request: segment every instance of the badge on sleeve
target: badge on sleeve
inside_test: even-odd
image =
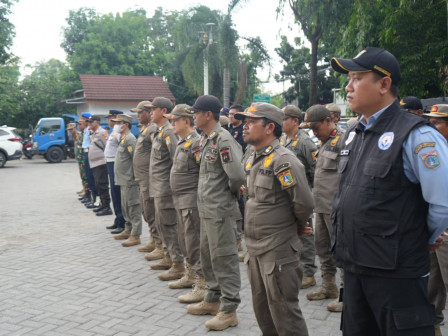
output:
[[[233,161],[231,151],[229,147],[223,147],[220,151],[221,162],[222,161],[224,163],[228,163]]]
[[[420,144],[415,148],[414,152],[415,154],[419,153],[420,150],[427,147],[435,147],[435,142],[424,142]]]
[[[382,134],[378,141],[378,148],[381,150],[386,150],[390,148],[393,142],[394,138],[394,133],[392,132],[386,132]]]
[[[421,154],[420,157],[423,161],[424,164],[426,168],[430,170],[434,170],[440,167],[441,163],[438,155],[437,150],[434,149],[434,150]]]
[[[171,141],[170,136],[166,136],[165,139],[166,144],[168,147],[171,143]]]
[[[277,176],[279,180],[283,187],[287,187],[292,185],[294,182],[294,180],[290,170],[289,169],[279,173]]]
[[[201,159],[201,156],[200,147],[197,147],[193,149],[195,159],[197,163],[200,163]]]
[[[108,138],[108,134],[106,131],[103,135],[105,140],[109,139]]]
[[[130,144],[127,148],[128,152],[131,153],[133,152],[133,148]]]
[[[312,152],[311,152],[313,160],[316,161],[317,159],[317,155],[318,151],[314,151]]]

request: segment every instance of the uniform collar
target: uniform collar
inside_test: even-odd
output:
[[[273,141],[267,146],[263,148],[256,150],[256,154],[257,158],[259,156],[268,155],[272,153],[280,144],[278,139],[276,139]]]
[[[389,105],[381,109],[370,117],[368,122],[366,122],[366,119],[363,114],[362,116],[359,121],[359,122],[364,128],[366,130],[372,127],[377,119],[379,118],[388,107],[392,105],[393,104],[389,104]]]
[[[179,143],[182,143],[188,141],[193,138],[199,135],[198,134],[196,131],[197,130],[193,130],[186,138],[180,140]]]
[[[221,129],[221,127],[219,123],[219,121],[213,128],[208,136],[204,135],[209,139],[212,139],[218,135]]]

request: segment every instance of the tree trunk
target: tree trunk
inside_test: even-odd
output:
[[[309,106],[316,104],[317,100],[317,60],[319,37],[315,38],[313,38],[311,42],[311,53],[310,74],[310,83],[309,102]]]
[[[229,107],[230,99],[230,73],[229,68],[224,68],[223,73],[223,99],[224,107]]]
[[[240,69],[239,82],[238,89],[236,93],[236,96],[233,103],[236,104],[241,104],[244,98],[246,92],[247,86],[247,70],[246,65],[243,59],[240,59]]]

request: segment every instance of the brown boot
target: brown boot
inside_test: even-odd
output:
[[[338,297],[338,299],[336,299],[327,305],[327,310],[333,312],[342,312],[343,308],[343,302],[340,302]]]
[[[188,305],[186,308],[188,313],[192,314],[193,315],[215,315],[218,313],[220,306],[220,302],[213,302],[201,301],[201,302],[193,304]]]
[[[228,328],[229,327],[233,327],[237,325],[238,325],[238,319],[236,313],[236,311],[232,312],[223,312],[221,311],[217,313],[217,315],[213,318],[205,322],[205,327],[212,330],[216,330],[220,331]]]
[[[339,296],[339,290],[336,284],[335,279],[335,275],[329,274],[323,274],[322,277],[323,277],[322,286],[312,292],[307,294],[307,299],[310,300],[321,300],[329,298],[338,298]]]
[[[191,303],[200,302],[204,300],[205,295],[206,291],[205,286],[205,278],[197,274],[196,276],[196,280],[193,288],[190,292],[184,295],[182,295],[178,297],[178,301],[182,303]]]
[[[195,281],[196,275],[195,271],[191,268],[190,264],[187,263],[187,269],[183,277],[180,279],[174,282],[170,282],[167,286],[171,289],[175,289],[190,288],[194,285]],[[196,302],[198,301],[193,301]]]
[[[184,262],[173,262],[169,270],[166,271],[158,275],[158,278],[163,281],[167,281],[171,280],[180,279],[184,276],[185,272],[185,267]]]
[[[434,326],[435,330],[435,336],[442,336],[441,330],[440,326],[442,325],[439,324],[437,324]]]
[[[131,231],[127,229],[126,229],[119,234],[112,236],[115,237],[113,238],[117,240],[121,240],[128,239],[130,237]]]
[[[302,280],[301,287],[299,288],[304,289],[305,289],[316,285],[316,281],[314,276],[310,277],[304,276]]]
[[[145,254],[144,257],[146,260],[150,261],[162,259],[164,258],[164,252],[161,244],[160,246],[156,246],[154,250],[150,253]]]
[[[243,251],[242,241],[241,239],[237,239],[237,244],[238,250],[239,252]]]
[[[156,270],[169,270],[171,267],[172,263],[171,258],[167,255],[165,255],[162,260],[158,263],[152,264],[150,265],[151,269]]]
[[[152,252],[155,248],[155,242],[153,238],[151,236],[149,242],[145,245],[138,248],[138,251],[141,252]]]
[[[129,238],[121,243],[123,247],[128,247],[137,245],[141,244],[141,241],[139,236],[132,236],[132,234]]]

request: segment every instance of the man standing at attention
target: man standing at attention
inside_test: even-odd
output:
[[[332,201],[338,189],[340,179],[340,175],[337,170],[339,162],[339,153],[343,143],[344,136],[344,132],[338,129],[332,118],[331,111],[321,105],[314,105],[307,110],[305,118],[305,123],[314,133],[321,143],[318,154],[314,179],[313,195],[315,204],[315,242],[316,250],[320,260],[322,275],[322,286],[312,292],[307,294],[307,300],[321,300],[329,298],[338,298],[340,293],[335,281],[336,269],[330,252],[332,227],[330,218],[332,210]],[[327,306],[327,310],[339,312],[342,311],[342,302],[335,300]],[[341,279],[343,276],[341,271]]]
[[[204,300],[199,303],[187,306],[187,311],[194,315],[217,314],[214,318],[205,323],[206,327],[213,330],[222,330],[238,324],[236,310],[240,302],[239,292],[241,285],[236,236],[236,225],[234,215],[237,210],[237,199],[239,195],[240,187],[245,183],[245,174],[241,164],[242,154],[241,148],[230,134],[219,125],[220,102],[215,96],[209,95],[199,96],[193,106],[196,126],[204,132],[200,142],[201,152],[201,159],[198,189],[198,205],[201,222],[201,264],[206,283],[206,292]]]
[[[105,156],[104,155],[104,151],[108,136],[107,132],[100,126],[100,117],[96,115],[92,115],[89,119],[92,132],[90,145],[88,154],[89,164],[94,176],[97,191],[101,202],[99,206],[100,210],[96,214],[97,216],[112,215],[112,211],[110,207],[110,199],[108,175]]]
[[[350,109],[361,115],[360,121],[348,129],[340,155],[339,169],[341,180],[332,215],[333,228],[332,249],[337,266],[344,268],[343,318],[342,325],[343,334],[352,336],[387,335],[404,335],[433,336],[435,320],[434,307],[428,302],[429,245],[436,247],[442,243],[441,233],[448,227],[448,188],[438,188],[448,185],[448,175],[445,166],[448,161],[448,151],[444,138],[422,118],[401,109],[397,101],[398,87],[401,78],[399,65],[395,57],[386,50],[368,47],[352,59],[332,58],[331,65],[334,70],[349,75],[346,90]]]
[[[314,204],[303,166],[293,153],[280,145],[279,139],[282,135],[283,111],[273,105],[266,103],[255,103],[245,112],[237,114],[236,118],[246,119],[244,134],[245,141],[253,146],[255,151],[247,160],[245,168],[248,175],[245,236],[248,253],[245,258],[248,269],[248,275],[252,291],[253,306],[258,323],[263,335],[291,335],[304,336],[308,335],[307,327],[299,306],[298,297],[302,275],[299,263],[300,255],[300,245],[299,235],[311,232],[311,228],[306,228],[307,221],[312,212]]]
[[[116,183],[120,186],[121,192],[121,202],[123,213],[125,220],[125,231],[113,237],[118,240],[127,239],[122,242],[122,246],[127,247],[137,245],[141,243],[140,239],[142,223],[141,216],[141,212],[139,196],[139,187],[134,177],[133,158],[136,141],[135,136],[131,133],[132,117],[124,115],[119,115],[117,119],[112,119],[119,125],[115,129],[120,133],[121,137],[120,143],[117,152],[114,170]]]
[[[309,187],[313,188],[314,175],[316,164],[316,159],[317,147],[306,132],[298,127],[302,120],[302,111],[296,106],[292,105],[288,105],[283,108],[284,115],[283,126],[284,134],[280,141],[281,145],[292,151],[299,160],[304,166]],[[317,269],[315,262],[316,255],[315,240],[314,234],[306,236],[301,236],[302,248],[300,255],[300,261],[303,268],[303,277],[301,287],[303,289],[316,285],[316,281],[314,275]]]
[[[151,269],[158,270],[168,270],[158,275],[158,278],[163,281],[173,280],[182,278],[185,272],[184,259],[179,245],[177,225],[177,216],[173,201],[172,192],[170,185],[170,173],[173,163],[173,159],[176,149],[178,140],[173,131],[173,127],[165,117],[163,116],[171,111],[173,107],[172,103],[169,99],[162,97],[156,97],[152,102],[144,107],[151,109],[151,118],[158,128],[153,137],[153,144],[151,152],[149,177],[150,191],[150,195],[154,197],[155,209],[155,218],[157,229],[166,248],[165,257],[158,263],[151,265]]]
[[[150,109],[144,107],[152,102],[149,101],[143,101],[138,104],[136,108],[130,110],[137,113],[139,122],[143,125],[140,132],[135,149],[133,160],[135,180],[138,181],[140,188],[140,202],[143,216],[149,227],[150,239],[147,244],[138,248],[138,252],[150,252],[145,254],[145,259],[150,261],[155,260],[162,259],[164,255],[163,252],[162,242],[158,233],[155,222],[155,217],[154,198],[150,196],[149,185],[149,169],[152,144],[153,143],[152,136],[157,130],[157,126],[151,122]]]
[[[194,126],[193,113],[186,104],[181,104],[176,106],[170,114],[165,114],[164,117],[172,120],[172,124],[176,135],[180,137],[176,150],[171,171],[170,180],[174,204],[177,213],[178,225],[179,241],[181,249],[187,261],[187,271],[183,277],[177,281],[169,283],[169,288],[189,288],[194,287],[192,291],[185,295],[179,296],[178,300],[183,303],[190,303],[199,302],[204,299],[205,291],[205,282],[202,271],[200,261],[200,247],[198,243],[200,240],[200,220],[197,205],[198,183],[200,160],[200,137],[195,130]]]

